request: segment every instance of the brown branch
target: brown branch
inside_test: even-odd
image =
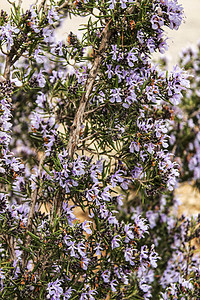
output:
[[[58,9],[57,7],[57,11],[59,11],[65,8],[69,5],[70,0],[68,0],[62,4]]]
[[[192,113],[189,117],[191,118],[196,117],[199,113],[200,115],[200,107],[198,110]]]
[[[37,12],[39,13],[42,8],[45,4],[46,0],[43,0],[38,8]]]
[[[27,248],[30,243],[31,239],[30,235],[27,235],[27,231],[31,231],[32,222],[33,220],[33,216],[35,211],[35,207],[37,202],[37,198],[40,187],[39,185],[34,191],[32,194],[31,199],[31,201],[29,213],[26,228],[26,235],[25,248]],[[40,177],[42,169],[42,165],[46,156],[47,155],[43,154],[40,160],[38,172]],[[28,254],[24,252],[23,258],[22,261],[22,265],[24,268],[26,261],[27,255]]]
[[[38,186],[34,191],[31,198],[31,204],[28,217],[26,229],[30,231],[32,223],[32,219],[35,211],[36,201],[37,203],[37,198],[39,190],[40,187]],[[41,175],[42,167],[42,165],[46,156],[44,153],[40,160],[39,167],[39,176]]]
[[[98,134],[98,132],[96,132],[87,137],[80,140],[81,143],[87,141],[87,140],[92,138]]]
[[[9,80],[10,79],[10,75],[11,61],[9,54],[7,54],[6,59],[4,73],[3,75],[6,80]]]
[[[84,115],[85,116],[86,116],[94,112],[103,108],[104,106],[105,108],[106,103],[103,104],[91,110],[85,112]]]
[[[91,69],[90,70],[85,86],[85,91],[82,96],[78,109],[75,116],[74,121],[70,129],[70,134],[67,149],[70,158],[71,157],[72,158],[76,149],[79,140],[80,134],[81,126],[83,122],[84,118],[85,109],[89,99],[91,91],[92,91],[95,80],[98,73],[99,67],[102,60],[102,58],[101,53],[105,51],[107,47],[109,39],[111,35],[111,30],[109,30],[109,26],[106,25],[106,26],[103,32],[103,37],[100,46],[98,50],[98,53],[95,58]]]
[[[12,47],[10,52],[6,54],[6,58],[5,65],[4,73],[3,75],[6,80],[9,80],[10,78],[10,70],[12,65],[22,56],[23,52],[25,52],[27,48],[32,42],[33,41],[28,41],[25,46],[20,49],[20,52],[19,49],[15,49],[14,44]],[[18,53],[16,55],[16,57],[14,53]]]
[[[62,191],[61,187],[60,187],[57,192],[53,200],[53,202],[50,212],[50,222],[51,226],[53,226],[54,220],[54,213],[55,211],[58,218],[61,215],[62,211],[62,207],[63,201],[61,197],[62,193]]]
[[[14,242],[14,238],[13,236],[5,235],[5,237],[9,250],[12,262],[13,261],[17,261],[17,258],[15,252]]]

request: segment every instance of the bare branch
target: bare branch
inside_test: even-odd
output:
[[[103,104],[91,110],[85,112],[84,115],[86,116],[94,112],[103,108],[104,106],[105,108],[106,103]]]
[[[58,9],[57,7],[57,11],[59,11],[65,8],[69,5],[70,0],[68,0],[62,4]]]
[[[34,191],[31,198],[31,204],[28,218],[27,223],[27,230],[30,230],[31,224],[32,226],[32,221],[33,215],[35,211],[36,201],[37,203],[37,197],[39,189],[39,187],[37,187]],[[42,165],[46,156],[44,153],[40,160],[39,167],[39,176],[41,175],[42,167]]]
[[[75,116],[74,121],[70,129],[70,135],[67,150],[70,157],[73,157],[74,152],[77,146],[79,139],[79,135],[84,118],[85,109],[88,102],[91,91],[92,91],[95,80],[98,73],[99,67],[102,60],[102,58],[101,53],[105,51],[107,47],[109,39],[111,34],[111,30],[109,30],[109,26],[107,25],[112,21],[109,21],[105,28],[104,28],[102,41],[101,42],[98,53],[95,58],[91,69],[89,73],[88,78],[85,85],[85,91],[82,96],[79,106],[79,107]]]
[[[196,117],[199,113],[200,115],[200,107],[198,110],[193,112],[190,116],[191,118]]]
[[[14,245],[14,238],[13,236],[5,235],[5,238],[9,248],[9,250],[11,257],[12,261],[16,261],[17,259],[15,252]]]
[[[42,8],[45,4],[46,0],[43,0],[38,8],[38,14]]]
[[[9,80],[10,79],[10,75],[11,61],[9,54],[6,56],[6,59],[4,73],[3,75],[6,80]]]
[[[37,198],[39,190],[40,187],[38,186],[34,191],[32,194],[31,199],[31,201],[29,213],[26,227],[26,231],[31,231],[31,229],[33,217],[35,211],[35,207],[37,202]],[[38,172],[40,177],[42,169],[42,165],[45,159],[46,155],[44,153],[40,160]],[[25,242],[25,248],[27,248],[30,243],[31,239],[30,235],[28,235]],[[28,254],[24,252],[23,259],[22,258],[22,263],[23,267],[25,266],[27,255]]]
[[[92,138],[98,134],[98,132],[96,132],[94,133],[89,136],[85,138],[80,140],[81,143],[86,141],[87,140]]]

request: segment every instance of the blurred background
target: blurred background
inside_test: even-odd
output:
[[[177,64],[179,55],[182,49],[192,44],[196,44],[199,39],[200,41],[200,0],[178,0],[178,3],[183,5],[185,14],[185,18],[184,22],[181,26],[178,31],[167,30],[166,34],[169,38],[168,40],[169,48],[167,54],[169,58],[169,68],[171,69],[173,65]],[[177,196],[181,200],[182,204],[180,208],[180,213],[184,213],[188,215],[197,214],[200,212],[200,196],[199,192],[195,190],[188,184],[184,184],[179,187],[176,191]],[[66,40],[68,35],[71,31],[78,34],[78,28],[80,24],[86,23],[86,18],[74,17],[71,19],[66,19],[63,23],[61,27],[57,31],[57,35],[59,40]],[[36,2],[40,2],[42,0],[22,0],[22,6],[25,10],[29,8],[30,5]],[[5,0],[0,0],[0,8],[7,11],[9,14],[10,4]],[[9,0],[17,4],[18,0],[15,1]]]

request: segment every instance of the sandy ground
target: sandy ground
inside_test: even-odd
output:
[[[169,44],[169,49],[167,53],[171,59],[170,68],[177,63],[179,54],[182,49],[187,46],[191,44],[195,44],[200,38],[200,0],[179,0],[179,3],[183,5],[185,14],[185,18],[184,22],[178,31],[167,30],[166,34],[169,38],[168,42]],[[198,214],[200,211],[200,195],[197,191],[193,190],[189,184],[185,184],[177,190],[177,195],[183,203],[180,210],[181,214],[183,212],[187,214]],[[84,18],[76,17],[71,18],[73,19],[68,19],[64,22],[62,27],[57,31],[58,39],[62,39],[65,40],[70,32],[70,31],[78,33],[78,26],[87,22]],[[10,6],[7,0],[0,0],[0,8],[9,12],[9,8]],[[32,0],[22,0],[23,8],[27,9],[31,4],[36,3]],[[12,1],[17,4],[19,1]]]

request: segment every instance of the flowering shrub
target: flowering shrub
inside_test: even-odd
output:
[[[171,208],[176,206],[173,191],[179,175],[179,165],[174,155],[169,150],[169,140],[173,116],[181,100],[182,94],[190,84],[184,71],[175,67],[171,73],[162,70],[151,62],[151,54],[156,51],[164,52],[167,48],[164,26],[177,30],[183,18],[183,10],[176,0],[132,1],[52,1],[48,4],[33,5],[25,12],[14,3],[10,17],[2,10],[0,22],[1,63],[0,92],[0,182],[1,186],[0,201],[0,244],[1,298],[18,299],[199,299],[199,260],[195,253],[192,241],[198,234],[199,218],[190,220],[170,214]],[[72,32],[62,41],[56,41],[55,30],[68,15],[90,16],[80,39]],[[81,211],[85,219],[79,217]]]

